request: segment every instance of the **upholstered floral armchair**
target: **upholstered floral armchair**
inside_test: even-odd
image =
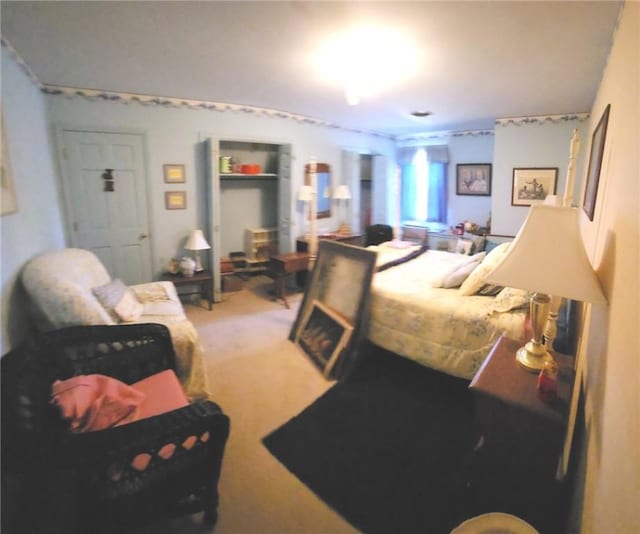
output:
[[[69,248],[44,253],[30,260],[23,269],[21,279],[31,302],[32,312],[39,330],[46,331],[77,325],[110,325],[134,323],[159,323],[168,327],[177,356],[177,374],[189,399],[206,398],[210,396],[202,351],[195,328],[187,318],[174,286],[171,282],[154,282],[126,287],[119,279],[112,279],[104,266],[94,253],[85,249]]]

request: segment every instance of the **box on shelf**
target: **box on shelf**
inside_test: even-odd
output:
[[[238,276],[232,273],[223,273],[221,277],[221,284],[223,292],[229,292],[240,291],[243,287],[243,280]]]
[[[221,258],[220,263],[220,265],[221,273],[225,274],[226,273],[233,273],[234,269],[233,261],[229,258]]]
[[[247,257],[245,252],[230,252],[230,258],[235,269],[236,268],[241,268],[246,267],[246,263]]]

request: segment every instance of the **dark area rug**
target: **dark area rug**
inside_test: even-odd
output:
[[[306,485],[357,529],[365,533],[446,533],[473,513],[468,504],[467,487],[469,463],[477,438],[473,430],[473,401],[467,388],[468,381],[444,375],[370,345],[362,353],[360,363],[348,379],[335,385],[301,413],[262,440],[271,453]]]

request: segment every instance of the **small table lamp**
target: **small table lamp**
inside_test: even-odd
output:
[[[594,303],[607,303],[597,277],[588,259],[581,240],[577,208],[543,205],[534,205],[505,257],[487,277],[487,282],[532,291],[531,306],[532,339],[517,351],[516,358],[522,367],[535,373],[544,367],[545,362],[552,358],[543,343],[542,336],[549,309],[550,295]]]
[[[343,184],[344,185],[338,185],[334,191],[333,198],[340,202],[340,200],[345,200],[345,210],[343,222],[339,225],[338,233],[342,235],[347,235],[351,233],[351,228],[347,221],[348,217],[348,213],[346,213],[346,205],[347,201],[351,199],[351,194],[348,186]]]
[[[308,221],[310,218],[310,214],[311,213],[307,214],[307,210],[309,206],[310,202],[314,201],[314,197],[312,187],[309,185],[303,185],[299,191],[298,200],[304,203],[305,207],[305,210],[303,218],[304,220],[305,239],[309,240],[310,234],[310,221]]]
[[[191,233],[184,247],[186,250],[190,250],[194,251],[194,257],[196,264],[195,268],[195,272],[199,272],[203,270],[200,258],[199,251],[211,248],[209,244],[206,240],[201,229],[194,229]]]

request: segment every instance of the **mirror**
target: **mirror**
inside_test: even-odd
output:
[[[316,172],[317,196],[316,194],[317,202],[317,219],[326,218],[331,217],[331,176],[330,167],[328,164],[320,163],[316,163]],[[310,185],[310,164],[305,164],[305,185]]]

